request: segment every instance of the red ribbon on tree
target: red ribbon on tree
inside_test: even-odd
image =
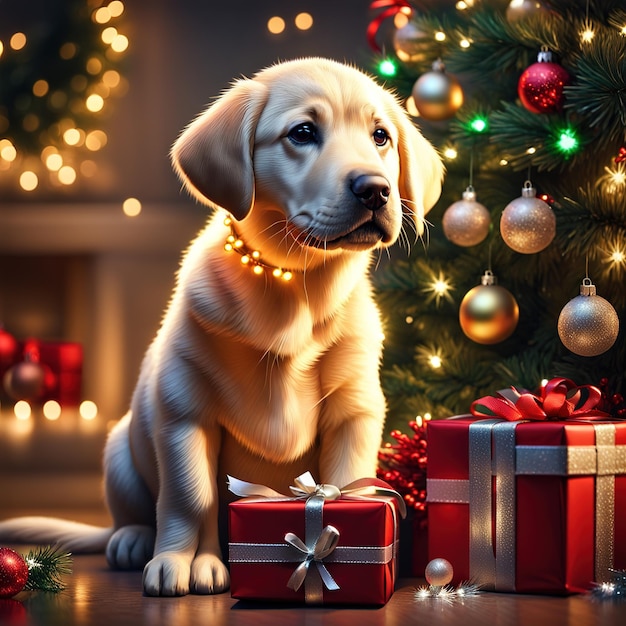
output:
[[[406,0],[375,0],[371,2],[370,10],[374,10],[385,9],[373,19],[368,26],[366,33],[368,42],[371,48],[376,52],[382,53],[382,50],[376,41],[376,36],[383,21],[388,18],[400,12],[410,14],[412,10],[410,3]]]
[[[620,163],[621,162],[626,161],[626,147],[621,147],[619,151],[618,156],[616,156],[614,160],[616,164]]]
[[[564,419],[599,419],[608,418],[609,414],[596,408],[603,398],[600,389],[592,385],[576,386],[572,380],[565,378],[553,378],[542,387],[540,396],[527,392],[520,392],[512,386],[514,401],[499,392],[494,396],[486,396],[473,402],[470,409],[472,414],[479,417],[500,417],[509,421],[528,420],[540,421]]]

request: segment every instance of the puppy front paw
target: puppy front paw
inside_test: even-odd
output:
[[[228,569],[219,557],[213,554],[200,554],[193,560],[191,571],[191,593],[198,594],[215,594],[224,592],[229,588],[230,580]]]
[[[143,581],[144,592],[150,596],[181,596],[189,593],[190,573],[190,564],[188,556],[170,552],[164,552],[156,556],[144,566]]]

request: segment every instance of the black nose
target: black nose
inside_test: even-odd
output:
[[[353,193],[369,210],[374,211],[378,210],[386,204],[389,198],[390,192],[390,187],[388,182],[384,177],[376,175],[360,175],[351,182],[350,188]]]

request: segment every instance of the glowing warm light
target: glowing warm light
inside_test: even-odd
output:
[[[101,34],[101,39],[105,44],[110,45],[114,40],[118,34],[117,28],[111,26],[104,29]]]
[[[49,85],[46,80],[41,79],[34,82],[32,90],[34,95],[38,97],[43,97],[48,93],[49,89]]]
[[[468,39],[464,38],[460,40],[459,44],[461,48],[465,48],[465,49],[470,47],[471,43]]]
[[[50,400],[45,402],[42,408],[43,414],[46,419],[50,421],[55,421],[59,419],[61,415],[61,406],[56,400]]]
[[[129,42],[128,38],[124,35],[118,33],[114,38],[111,43],[111,49],[116,52],[120,53],[124,51],[128,48]]]
[[[610,260],[615,263],[621,264],[622,263],[626,260],[626,256],[623,251],[618,250],[614,250],[610,257]]]
[[[87,72],[92,75],[97,75],[101,72],[102,68],[102,63],[99,59],[95,57],[91,57],[87,62],[86,67]]]
[[[532,154],[531,155],[535,153],[537,148],[531,147],[526,150],[527,155],[528,154]]]
[[[412,316],[408,315],[405,318],[405,323],[407,323],[409,325],[413,323],[414,322],[414,318]]]
[[[71,59],[75,56],[77,52],[77,48],[75,44],[71,42],[68,42],[63,44],[59,50],[59,55],[62,59],[67,60]]]
[[[32,411],[29,403],[23,400],[19,400],[14,406],[14,414],[17,419],[22,421],[30,419]]]
[[[279,16],[275,16],[270,18],[267,23],[267,27],[268,31],[272,34],[278,34],[282,33],[285,29],[285,20]]]
[[[73,167],[66,165],[59,169],[58,174],[58,179],[61,184],[68,185],[72,185],[76,180],[77,174]]]
[[[459,0],[455,5],[457,9],[461,11],[465,10],[474,6],[474,0]]]
[[[101,7],[94,12],[93,17],[94,21],[99,24],[105,24],[112,19],[112,15],[109,6],[105,7]]]
[[[12,35],[10,39],[9,44],[12,49],[16,51],[20,50],[25,47],[26,43],[27,43],[27,39],[25,34],[21,32],[17,32]]]
[[[626,163],[620,162],[614,169],[607,167],[604,168],[605,174],[598,179],[597,186],[601,187],[604,192],[608,194],[623,193],[626,185]],[[0,156],[2,153],[0,150]]]
[[[295,18],[295,24],[298,29],[303,30],[307,30],[311,28],[313,24],[313,17],[308,12],[303,12],[298,14]]]
[[[125,8],[123,3],[119,0],[114,0],[108,4],[108,9],[112,17],[116,18],[122,15]]]
[[[399,10],[395,15],[393,20],[394,26],[398,30],[404,27],[409,23],[410,15],[410,11]],[[402,7],[405,9],[408,7]]]
[[[63,138],[66,143],[71,146],[77,146],[81,140],[81,134],[79,130],[75,128],[70,128],[63,133]]]
[[[501,160],[500,158],[499,164],[500,166],[504,166],[508,165],[508,160],[503,158]]]
[[[2,41],[0,39],[0,56],[1,56],[4,50],[4,45]]]
[[[79,414],[82,419],[88,421],[94,420],[97,416],[98,412],[97,405],[93,401],[85,400],[80,404],[79,409]]]
[[[425,286],[422,290],[427,296],[427,302],[431,302],[435,300],[437,305],[439,304],[442,298],[444,298],[451,302],[452,298],[451,294],[452,286],[448,279],[445,276],[441,270],[438,275],[433,277],[432,281]]]
[[[434,369],[439,369],[442,365],[442,360],[440,356],[435,354],[436,355],[431,355],[429,358],[429,362],[430,366]]]
[[[437,31],[434,36],[436,41],[440,41],[441,42],[445,40],[446,38],[446,36],[444,32],[442,31]]]
[[[98,94],[92,94],[88,96],[85,102],[87,109],[92,112],[96,112],[101,111],[104,106],[104,101],[103,97]]]
[[[107,70],[102,77],[102,81],[108,88],[112,89],[116,87],[120,84],[121,79],[121,75],[117,71],[113,70]]]
[[[94,130],[87,134],[85,141],[85,145],[89,151],[98,151],[106,145],[108,139],[106,133],[100,130]]]
[[[47,168],[51,171],[59,171],[63,165],[63,159],[61,155],[57,153],[50,153],[45,159],[45,164]]]
[[[35,172],[27,171],[22,172],[19,178],[19,183],[21,187],[24,191],[32,191],[37,188],[38,184],[38,178]]]
[[[16,159],[17,155],[17,151],[13,144],[7,139],[3,139],[0,143],[0,158],[8,162],[12,162]]]
[[[125,215],[129,217],[135,217],[139,215],[142,209],[141,203],[138,199],[133,197],[128,197],[123,203],[122,208]]]
[[[444,149],[443,153],[444,157],[451,160],[457,158],[458,154],[457,150],[451,147],[448,147]]]
[[[95,176],[98,170],[97,164],[92,160],[88,159],[81,162],[80,167],[80,171],[82,175],[88,178]]]

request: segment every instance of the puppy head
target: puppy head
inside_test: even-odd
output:
[[[418,232],[422,233],[424,216],[440,196],[443,168],[440,158],[430,143],[416,129],[394,96],[361,71],[330,60],[307,58],[275,65],[260,72],[251,79],[239,80],[183,131],[171,150],[174,168],[191,194],[203,203],[224,208],[238,221],[244,220],[256,204],[280,213],[300,243],[311,247],[361,249],[393,243],[400,232],[402,207],[415,218]]]

